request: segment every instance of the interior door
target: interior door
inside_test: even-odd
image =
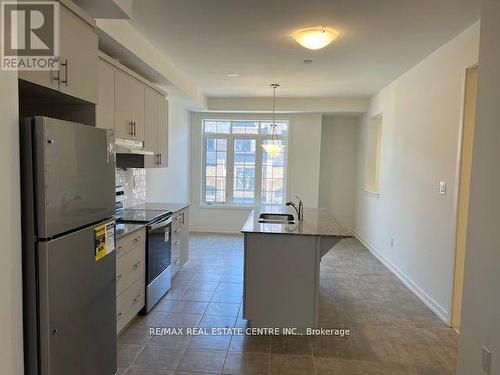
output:
[[[38,262],[40,313],[40,343],[41,375],[114,375],[116,371],[116,256],[114,251],[96,261],[95,248],[95,227],[91,226],[51,241],[38,243]]]
[[[76,229],[112,216],[115,208],[115,158],[113,146],[113,135],[110,131],[65,121],[42,117],[37,117],[34,122],[34,126],[36,157],[35,174],[37,183],[36,187],[38,236],[42,238],[47,238]]]
[[[455,271],[452,322],[452,327],[458,330],[460,329],[462,296],[465,261],[468,218],[470,189],[475,122],[477,93],[478,73],[478,65],[466,70],[466,80],[463,123],[461,155],[458,205],[456,244]]]

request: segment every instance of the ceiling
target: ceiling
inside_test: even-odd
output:
[[[480,18],[480,0],[141,0],[134,2],[132,24],[140,32],[176,67],[190,77],[207,97],[243,96],[269,96],[272,92],[269,83],[280,82],[279,95],[297,97],[352,96],[371,96],[418,62]],[[321,50],[311,51],[299,46],[290,36],[297,30],[323,25],[340,30],[340,36],[333,44]],[[240,77],[228,78],[225,73],[239,73]],[[312,64],[303,64],[306,59],[314,60]]]

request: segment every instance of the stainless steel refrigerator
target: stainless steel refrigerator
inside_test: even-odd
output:
[[[29,375],[114,375],[116,371],[116,341],[115,228],[113,216],[115,207],[115,160],[113,136],[112,132],[70,122],[44,117],[21,118],[20,130],[21,138],[21,164],[23,227],[23,266],[25,373]]]

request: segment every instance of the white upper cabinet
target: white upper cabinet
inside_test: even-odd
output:
[[[168,103],[165,97],[154,89],[147,87],[146,89],[145,102],[145,132],[146,136],[145,143],[145,149],[154,152],[155,156],[147,156],[145,160],[145,167],[152,168],[164,167],[168,166]]]
[[[115,128],[115,69],[113,66],[101,59],[98,59],[98,98],[96,108],[96,126],[100,128],[114,130]]]
[[[61,30],[60,45],[61,50],[59,82],[59,90],[64,93],[93,103],[97,103],[97,60],[98,38],[93,27],[83,21],[66,7],[61,6],[61,22],[60,26]]]
[[[154,152],[153,156],[145,155],[145,168],[159,168],[168,166],[168,102],[161,90],[137,74],[106,55],[100,52],[98,59],[98,98],[96,108],[96,127],[115,130],[115,137],[144,142],[144,150]]]
[[[161,97],[159,113],[160,111],[159,141],[159,163],[158,167],[168,167],[168,161],[169,139],[169,131],[168,108],[168,100],[163,96]]]
[[[163,96],[151,88],[146,86],[145,93],[145,141],[144,146],[146,150],[154,152],[154,156],[150,156],[146,157],[145,164],[146,167],[154,167],[158,166],[160,159],[159,153],[160,153],[159,143],[160,113],[160,102],[163,98]]]
[[[141,82],[133,77],[116,68],[115,73],[115,127],[116,137],[131,139],[135,140],[144,141],[145,131],[144,120],[145,122],[145,85]]]
[[[60,44],[59,71],[19,71],[19,78],[51,89],[59,91],[71,96],[93,103],[97,103],[97,60],[98,40],[94,25],[88,15],[84,15],[83,11],[74,5],[70,5],[73,9],[71,10],[61,3],[60,10]],[[76,12],[82,16],[81,18]]]

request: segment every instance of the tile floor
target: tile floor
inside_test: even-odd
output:
[[[238,235],[193,234],[190,238],[190,260],[174,279],[172,289],[148,316],[139,318],[119,337],[118,352],[119,375],[135,375],[254,374],[319,374],[444,375],[455,374],[458,336],[447,327],[355,239],[342,240],[324,257],[321,264],[321,282],[320,323],[322,327],[349,328],[352,334],[347,338],[320,336],[312,337],[270,336],[149,336],[149,327],[247,327],[241,316],[243,250],[243,237]]]

